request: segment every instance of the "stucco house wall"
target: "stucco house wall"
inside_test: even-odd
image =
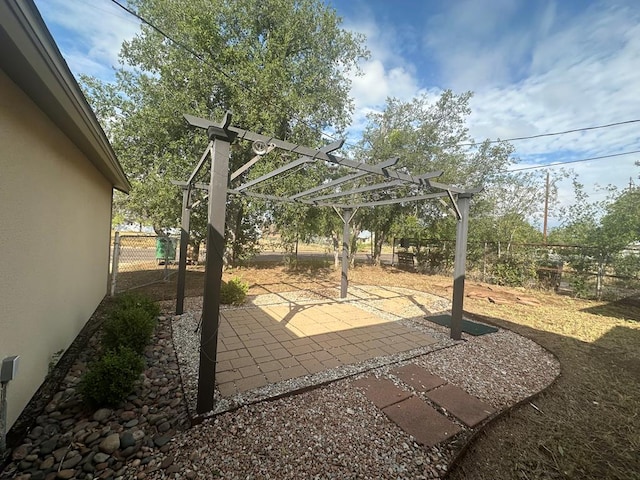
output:
[[[44,380],[53,354],[68,347],[91,316],[107,292],[112,192],[114,187],[127,191],[128,183],[105,136],[86,102],[33,4],[23,0],[4,0],[0,6],[0,40],[3,46],[0,58],[0,259],[0,360],[11,355],[20,355],[18,376],[8,384],[7,419],[10,428]]]

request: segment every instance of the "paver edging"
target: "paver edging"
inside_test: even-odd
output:
[[[202,414],[198,414],[190,415],[192,425],[197,425],[208,419],[217,417],[222,414],[235,411],[245,406],[274,401],[292,396],[297,395],[318,389],[339,381],[351,379],[359,375],[365,374],[380,368],[392,366],[438,351],[455,346],[458,342],[451,344],[438,347],[426,352],[411,353],[418,349],[407,352],[408,356],[386,363],[384,362],[370,366],[361,370],[353,372],[348,372],[343,375],[314,383],[303,385],[296,388],[268,396],[245,400],[237,397],[257,392],[268,387],[268,386],[236,394],[232,397],[228,397],[217,400],[219,405],[220,400],[225,400],[230,405]],[[317,376],[320,374],[313,374],[284,381],[278,383],[285,384],[288,382],[295,383],[299,382],[300,378]],[[336,367],[336,369],[340,369],[357,367],[358,364]],[[384,359],[387,357],[377,357],[377,359]],[[188,407],[187,411],[191,414],[191,410]]]

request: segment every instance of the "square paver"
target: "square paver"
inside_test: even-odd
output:
[[[469,394],[460,388],[453,385],[448,384],[425,393],[431,400],[448,411],[459,419],[469,427],[473,427],[494,413],[495,409]]]
[[[406,432],[414,437],[417,442],[428,447],[432,447],[445,440],[451,437],[460,431],[460,427],[452,422],[433,408],[423,401],[416,397],[412,397],[387,407],[382,411],[395,423]]]
[[[426,392],[445,384],[445,380],[437,376],[430,373],[425,369],[414,364],[409,364],[390,371],[391,373],[399,378],[404,382],[411,386],[420,392]]]
[[[233,395],[237,392],[234,382],[226,382],[224,383],[220,383],[217,385],[220,392],[221,396],[225,397]]]
[[[375,404],[378,408],[382,409],[407,399],[412,395],[410,392],[399,389],[397,386],[387,379],[380,379],[373,377],[364,377],[364,378],[354,381],[353,385],[364,389],[366,397]]]
[[[264,386],[267,384],[267,378],[263,375],[259,374],[252,376],[248,377],[237,380],[235,382],[236,387],[239,392],[250,390]]]

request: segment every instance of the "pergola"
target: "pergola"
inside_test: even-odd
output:
[[[186,182],[172,182],[183,188],[182,226],[179,261],[176,314],[183,314],[186,268],[186,257],[190,226],[191,192],[195,189],[208,190],[207,248],[206,252],[197,405],[196,409],[199,414],[214,410],[214,398],[219,320],[220,290],[222,279],[226,205],[227,195],[242,195],[264,200],[333,208],[344,222],[342,257],[341,298],[346,298],[348,286],[350,223],[358,208],[435,199],[448,198],[457,217],[456,244],[454,266],[454,281],[450,337],[456,340],[461,339],[469,207],[472,196],[482,189],[464,189],[433,181],[443,173],[439,171],[415,175],[393,169],[399,158],[388,159],[374,165],[340,157],[331,153],[343,147],[342,139],[318,150],[231,126],[231,115],[228,111],[220,123],[186,114],[185,118],[190,125],[207,131],[209,143],[192,173]],[[286,197],[254,192],[251,188],[295,168],[317,162],[324,162],[352,169],[352,173]],[[257,178],[233,188],[229,188],[229,182],[235,179],[275,148],[298,154],[299,158]],[[363,193],[391,189],[405,185],[415,185],[427,191],[423,194],[367,201],[339,202],[335,200]],[[230,144],[236,140],[253,142],[254,158],[229,175]],[[382,177],[381,182],[344,190],[336,191],[337,187],[371,175]],[[209,158],[211,163],[209,184],[197,183],[196,178]]]

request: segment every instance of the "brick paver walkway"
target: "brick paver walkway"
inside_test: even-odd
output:
[[[353,386],[362,389],[369,400],[379,408],[395,423],[406,432],[413,436],[418,443],[430,447],[450,438],[461,431],[461,424],[473,428],[494,413],[495,409],[469,394],[462,389],[448,383],[443,379],[416,365],[409,364],[391,371],[390,374],[413,388],[415,392],[423,394],[454,418],[448,418],[428,403],[409,391],[398,386],[388,379],[367,376],[353,382]],[[457,424],[451,420],[457,420]]]
[[[217,385],[222,396],[230,396],[236,393],[339,366],[358,363],[377,357],[404,352],[436,342],[432,337],[376,315],[347,302],[330,301],[325,303],[301,302],[262,306],[255,308],[221,311],[221,317],[218,346]]]

